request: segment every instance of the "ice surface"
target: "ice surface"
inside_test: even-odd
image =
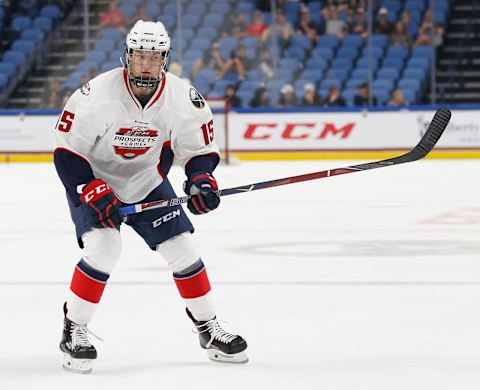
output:
[[[52,165],[0,165],[1,190],[0,195],[0,298],[1,318],[0,389],[204,389],[296,389],[355,390],[478,389],[480,381],[480,209],[479,160],[449,161],[428,160],[223,198],[220,209],[206,216],[192,217],[214,289],[219,318],[230,322],[226,327],[243,335],[249,343],[250,364],[239,366],[211,363],[199,346],[165,263],[128,227],[122,228],[123,253],[90,327],[106,341],[95,343],[100,354],[92,374],[84,376],[63,371],[58,346],[62,323],[62,305],[74,266],[80,257],[62,188]],[[234,167],[220,167],[216,174],[222,188],[349,165],[341,161],[243,163]],[[181,189],[182,174],[177,167],[171,174],[175,188]]]

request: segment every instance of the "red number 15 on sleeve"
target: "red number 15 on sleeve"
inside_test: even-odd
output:
[[[203,134],[203,135],[205,142],[206,145],[210,144],[213,140],[214,138],[213,119],[209,121],[208,124],[203,124],[201,127]]]

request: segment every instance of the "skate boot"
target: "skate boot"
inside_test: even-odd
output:
[[[249,359],[245,351],[247,347],[246,341],[240,336],[229,333],[222,329],[216,318],[216,317],[208,321],[197,321],[187,308],[187,314],[194,323],[198,333],[201,347],[207,350],[207,354],[210,360],[217,362],[236,363],[247,363]]]
[[[80,325],[73,322],[67,318],[67,308],[65,302],[64,307],[64,327],[60,344],[60,348],[64,353],[63,368],[69,371],[87,374],[91,372],[93,360],[97,358],[97,352],[95,348],[88,339],[87,325]]]

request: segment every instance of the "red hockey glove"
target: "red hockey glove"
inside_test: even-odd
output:
[[[107,183],[99,179],[95,179],[85,186],[80,197],[85,218],[89,220],[94,227],[101,228],[115,228],[119,226],[123,220],[123,218],[120,212],[121,203]]]
[[[198,173],[200,174],[195,174],[184,183],[184,191],[191,196],[187,204],[188,209],[194,214],[204,214],[209,212],[218,207],[220,202],[220,197],[215,191],[219,189],[215,179],[211,174],[205,173]]]

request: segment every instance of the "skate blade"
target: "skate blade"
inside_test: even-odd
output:
[[[64,355],[63,368],[68,371],[78,373],[84,374],[88,374],[92,372],[93,364],[93,359],[74,359],[69,355],[65,353]]]
[[[247,354],[243,351],[239,353],[235,354],[225,354],[218,350],[214,349],[208,349],[207,354],[210,360],[216,362],[226,363],[241,364],[246,364],[249,360]]]

